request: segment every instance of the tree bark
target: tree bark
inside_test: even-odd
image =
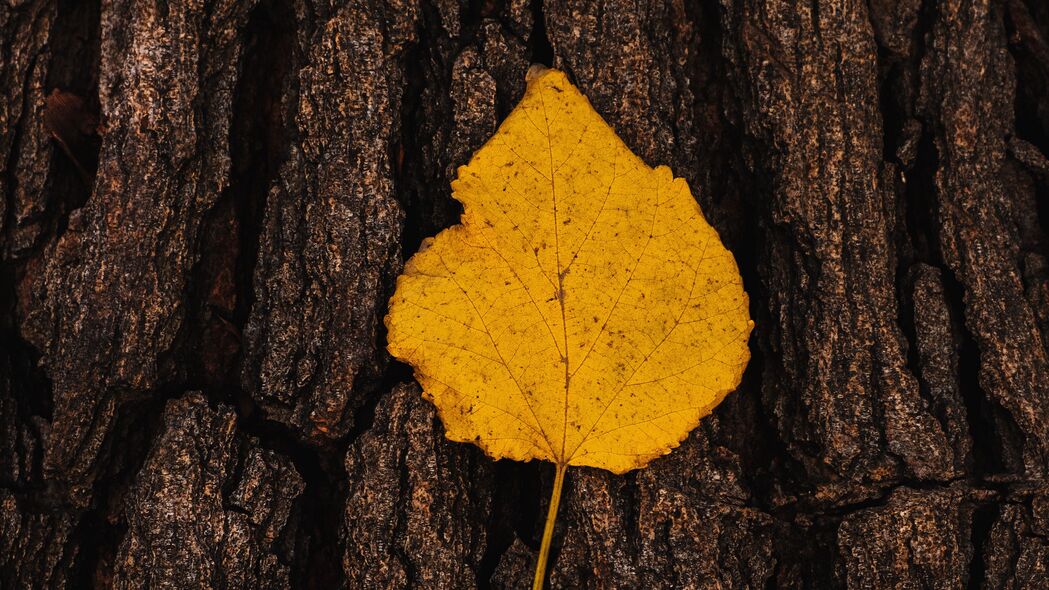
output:
[[[970,587],[1041,588],[1049,577],[1049,10],[1038,0],[521,0],[473,2],[455,0],[23,0],[0,4],[0,586],[7,588],[124,587],[529,588],[554,466],[491,461],[473,446],[451,443],[408,369],[385,353],[382,318],[403,262],[429,237],[459,219],[448,183],[520,98],[531,62],[564,69],[637,155],[682,175],[739,263],[756,324],[744,383],[672,454],[624,477],[586,468],[569,470],[548,576],[552,588]]]

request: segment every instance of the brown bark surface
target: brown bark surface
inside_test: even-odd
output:
[[[386,354],[382,321],[397,273],[422,240],[458,220],[448,183],[518,100],[532,62],[564,69],[638,156],[684,177],[740,265],[756,325],[744,383],[674,453],[624,477],[588,469],[570,470],[548,578],[552,588],[1044,588],[1049,570],[1049,7],[1037,0],[237,0],[23,0],[0,3],[0,588],[529,588],[552,477],[552,465],[493,462],[472,446],[450,443],[407,368]]]

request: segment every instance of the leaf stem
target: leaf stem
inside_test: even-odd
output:
[[[557,464],[553,489],[545,525],[538,561],[536,567],[533,585],[533,590],[542,590],[548,563],[548,558],[561,496],[567,465]]]

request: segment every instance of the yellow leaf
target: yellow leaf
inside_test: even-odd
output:
[[[404,268],[386,318],[391,354],[411,364],[428,397],[436,404],[451,440],[476,443],[493,457],[593,466],[620,473],[642,466],[676,446],[719,401],[738,384],[749,355],[747,340],[752,325],[735,260],[703,217],[686,184],[663,165],[653,170],[633,154],[561,71],[547,70],[531,78],[522,101],[452,183],[455,198],[465,205],[461,223],[428,240]]]
[[[427,397],[436,405],[450,440],[476,443],[494,458],[540,459],[558,464],[558,478],[544,542],[544,556],[566,466],[592,466],[620,473],[641,467],[677,445],[738,384],[750,354],[746,344],[752,324],[736,263],[702,215],[685,182],[664,166],[653,169],[632,153],[561,71],[533,68],[522,100],[451,185],[464,210],[460,223],[427,240],[404,267],[386,319],[390,353],[412,365]]]

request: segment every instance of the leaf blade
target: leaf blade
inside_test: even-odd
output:
[[[465,205],[461,223],[428,240],[404,267],[387,318],[390,353],[410,363],[429,398],[436,404],[450,439],[478,444],[493,458],[542,459],[561,465],[590,465],[619,473],[640,467],[674,447],[738,384],[750,354],[746,344],[752,325],[736,263],[700,211],[685,182],[664,166],[652,169],[634,155],[560,71],[547,70],[531,78],[524,98],[452,183],[455,198]]]

